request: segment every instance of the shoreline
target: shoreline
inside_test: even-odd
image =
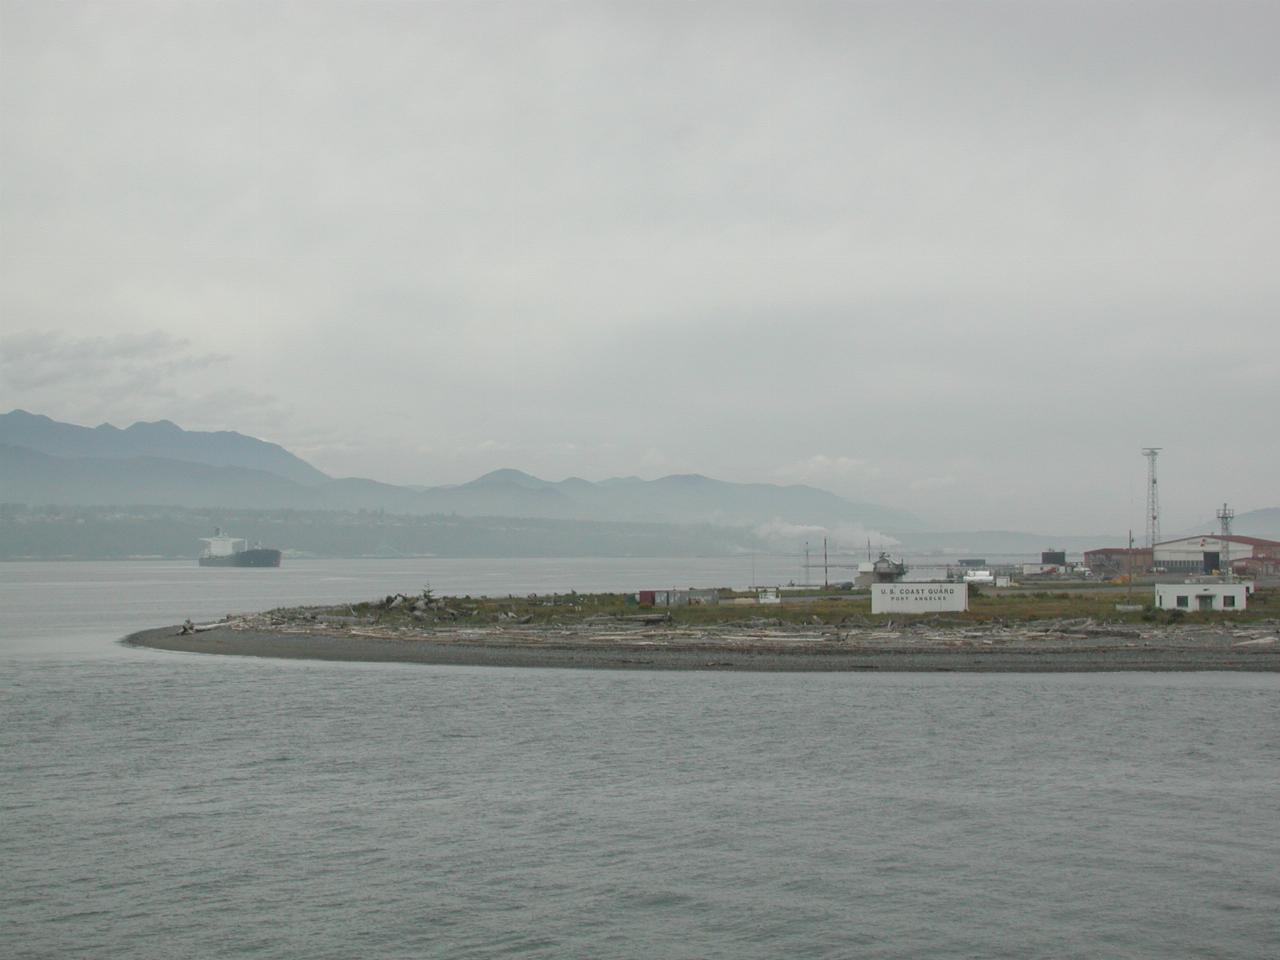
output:
[[[128,645],[164,651],[289,659],[498,667],[682,671],[811,672],[943,672],[998,673],[1238,671],[1280,673],[1280,629],[1274,621],[1239,627],[1160,627],[1146,631],[1103,625],[1049,629],[995,627],[911,625],[830,634],[737,627],[712,631],[645,628],[622,631],[584,624],[573,628],[483,628],[380,632],[322,625],[309,629],[274,629],[253,617],[186,634],[175,626],[139,631],[121,640]]]

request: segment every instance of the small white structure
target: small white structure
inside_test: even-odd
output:
[[[938,581],[919,582],[902,581],[894,583],[878,583],[871,586],[872,614],[901,613],[932,613],[950,611],[966,611],[968,607],[968,584]]]
[[[1182,583],[1159,583],[1154,586],[1156,609],[1181,610],[1187,612],[1206,611],[1238,611],[1246,608],[1249,584],[1245,582],[1186,582]]]
[[[217,536],[206,538],[199,538],[205,545],[202,549],[201,555],[207,557],[217,557],[230,556],[246,549],[247,543],[246,539],[223,536],[219,530]]]
[[[992,571],[988,569],[970,569],[965,572],[963,579],[964,583],[972,583],[994,585],[996,584],[996,579]]]
[[[757,591],[757,600],[759,604],[780,604],[781,600],[780,591],[775,588],[764,588]]]
[[[1065,572],[1065,566],[1054,563],[1023,563],[1021,566],[1021,572],[1023,576],[1059,576]]]

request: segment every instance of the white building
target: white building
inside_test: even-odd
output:
[[[1280,560],[1280,542],[1235,535],[1224,537],[1215,533],[1162,542],[1154,546],[1153,565],[1158,570],[1188,574],[1212,574],[1219,571],[1225,572],[1224,566],[1228,561],[1233,569],[1238,568],[1254,573],[1263,572]]]
[[[1067,572],[1065,565],[1053,563],[1045,563],[1023,563],[1021,566],[1021,572],[1023,576],[1061,576]]]
[[[1182,583],[1159,583],[1155,585],[1155,605],[1157,609],[1193,611],[1235,611],[1246,609],[1250,584],[1242,582],[1186,582]]]

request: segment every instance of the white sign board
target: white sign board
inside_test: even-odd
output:
[[[899,613],[931,613],[947,611],[966,611],[968,607],[968,586],[963,583],[931,582],[894,582],[872,584],[872,614]]]

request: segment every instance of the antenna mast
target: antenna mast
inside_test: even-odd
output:
[[[1147,546],[1152,549],[1160,539],[1159,502],[1156,464],[1158,453],[1162,448],[1156,447],[1145,447],[1142,454],[1149,460],[1147,491]]]
[[[1224,502],[1222,509],[1216,514],[1220,522],[1221,534],[1221,556],[1220,561],[1221,571],[1229,583],[1234,581],[1230,557],[1230,546],[1231,524],[1235,512]]]

